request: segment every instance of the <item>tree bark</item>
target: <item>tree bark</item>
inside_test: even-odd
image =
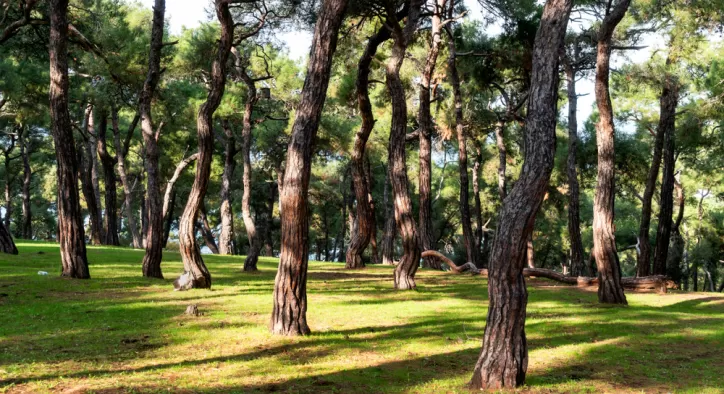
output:
[[[180,220],[179,227],[180,253],[184,264],[184,272],[175,282],[175,286],[182,291],[192,288],[211,288],[211,276],[204,263],[194,233],[194,226],[205,197],[210,175],[214,141],[213,136],[213,116],[220,103],[225,90],[226,74],[226,68],[234,37],[234,23],[229,8],[229,0],[216,0],[215,4],[216,14],[221,26],[221,32],[218,44],[216,56],[212,64],[210,88],[206,102],[202,104],[197,117],[197,129],[199,150],[195,177],[186,206]]]
[[[570,274],[573,276],[582,276],[586,270],[584,265],[583,248],[580,227],[580,195],[577,168],[577,148],[578,144],[577,125],[577,109],[576,72],[570,61],[564,57],[563,62],[567,85],[568,109],[568,142],[567,171],[569,191],[568,202],[568,230],[570,242]],[[578,57],[579,49],[576,45],[574,59]]]
[[[232,201],[230,189],[231,180],[236,166],[235,156],[237,152],[236,146],[236,142],[233,131],[227,119],[222,119],[222,125],[225,137],[224,171],[222,177],[220,196],[221,198],[220,214],[221,220],[221,231],[219,239],[219,253],[223,255],[234,255],[234,235],[233,212],[231,203]],[[244,182],[244,189],[246,195],[246,182]]]
[[[305,335],[311,333],[306,320],[307,301],[306,296],[306,280],[308,260],[308,190],[314,141],[318,128],[329,82],[333,56],[336,49],[337,38],[347,4],[347,0],[323,0],[318,18],[311,47],[307,73],[291,134],[288,148],[281,200],[281,249],[279,266],[276,277],[273,295],[274,303],[270,325],[271,333],[283,335]]]
[[[86,131],[87,135],[86,146],[86,150],[88,158],[88,168],[90,184],[92,188],[92,198],[94,199],[95,215],[95,219],[91,216],[91,226],[94,226],[93,221],[97,222],[95,225],[96,229],[91,228],[93,236],[91,240],[95,246],[105,244],[105,231],[103,227],[103,212],[101,198],[99,175],[99,165],[97,151],[97,138],[95,126],[95,110],[93,105],[88,104],[87,109],[87,127]],[[95,238],[96,231],[98,235],[97,241]]]
[[[370,199],[370,186],[365,175],[365,155],[366,145],[375,123],[371,102],[369,96],[369,82],[370,66],[379,46],[391,37],[391,33],[383,24],[377,33],[370,37],[358,64],[356,86],[358,106],[362,123],[355,136],[350,162],[351,173],[354,193],[357,201],[357,206],[356,210],[358,225],[351,233],[349,247],[347,251],[345,269],[357,269],[365,267],[362,256],[370,241],[375,230],[373,223],[374,219]]]
[[[506,169],[507,165],[507,150],[504,141],[505,122],[501,120],[498,120],[495,125],[496,144],[497,146],[499,159],[498,172],[498,191],[501,203],[505,200],[507,193]]]
[[[466,138],[464,128],[463,103],[459,75],[456,64],[456,47],[452,33],[448,28],[448,45],[450,54],[448,57],[448,74],[453,91],[453,95],[455,108],[455,127],[458,146],[458,156],[460,187],[460,202],[461,224],[463,231],[463,237],[466,250],[466,261],[472,263],[477,267],[481,267],[480,254],[480,248],[476,241],[472,230],[469,197],[469,188],[468,165]],[[474,176],[476,182],[478,178]]]
[[[117,195],[115,165],[117,159],[108,153],[107,144],[107,119],[108,115],[105,110],[99,111],[100,119],[99,127],[97,131],[97,143],[96,148],[104,176],[104,202],[105,208],[104,223],[105,233],[104,244],[117,246],[120,245],[118,234],[118,222]]]
[[[209,224],[205,206],[206,205],[202,204],[199,214],[200,223],[198,225],[202,235],[207,247],[208,247],[212,254],[219,254],[219,249],[214,238],[211,227]]]
[[[433,237],[431,182],[432,176],[432,134],[434,130],[434,125],[431,113],[431,83],[442,41],[442,34],[443,30],[442,15],[446,10],[446,0],[436,0],[432,3],[434,8],[431,18],[431,38],[430,45],[423,68],[419,90],[419,109],[418,114],[419,134],[419,232],[421,251],[434,250]],[[438,260],[425,258],[422,265],[428,268],[441,270],[442,266]]]
[[[12,175],[13,171],[10,170],[10,164],[12,160],[16,159],[16,157],[11,157],[11,154],[15,149],[18,138],[18,134],[22,134],[22,128],[18,128],[17,134],[10,134],[10,147],[3,149],[5,178],[4,187],[5,213],[4,220],[4,226],[8,232],[10,230],[10,226],[13,208],[12,205],[11,191]]]
[[[32,239],[32,223],[31,200],[31,184],[32,170],[30,164],[30,159],[31,151],[30,144],[28,140],[29,134],[29,130],[21,134],[20,141],[21,154],[23,162],[23,174],[22,197],[22,209],[23,219],[21,227],[21,234],[24,239]]]
[[[159,162],[160,152],[153,122],[151,109],[153,96],[159,81],[161,72],[160,63],[163,44],[165,8],[165,0],[155,0],[154,6],[148,69],[147,76],[142,89],[139,101],[139,112],[144,145],[144,164],[146,172],[145,220],[146,226],[144,230],[145,253],[142,264],[144,277],[163,278],[161,266],[163,246],[163,219],[162,202],[160,192],[160,179]]]
[[[675,179],[675,187],[677,195],[677,200],[678,210],[677,217],[672,227],[671,234],[671,250],[669,251],[666,270],[666,275],[676,283],[681,283],[683,275],[681,265],[683,257],[685,245],[685,241],[681,235],[680,228],[683,218],[685,206],[685,198],[683,186],[680,181],[680,179]]]
[[[382,243],[382,265],[394,265],[394,253],[396,232],[396,228],[393,205],[389,200],[389,192],[391,175],[389,166],[385,173],[386,174],[385,179],[383,201],[385,212],[385,222]]]
[[[370,224],[371,228],[370,241],[370,260],[371,264],[379,264],[380,262],[377,239],[377,222],[376,205],[373,197],[372,190],[374,189],[375,181],[371,168],[371,163],[368,155],[366,158],[366,162],[365,173],[367,184],[369,188],[369,192],[368,196],[370,207]]]
[[[18,251],[13,239],[11,235],[3,224],[0,221],[0,253],[3,253],[17,255]]]
[[[163,210],[165,213],[168,208],[168,212],[164,215],[165,219],[164,233],[163,240],[163,248],[167,248],[168,241],[170,234],[171,227],[174,220],[174,213],[176,202],[176,191],[172,189],[170,198],[168,202],[164,200],[164,206],[167,208]]]
[[[277,198],[276,193],[277,186],[276,186],[273,181],[269,183],[269,198],[267,211],[266,222],[264,229],[264,240],[263,255],[267,257],[273,257],[273,242],[272,238],[274,209],[274,202]]]
[[[572,0],[548,0],[544,8],[533,51],[531,82],[525,129],[525,159],[519,179],[503,203],[490,261],[488,285],[489,305],[487,321],[481,354],[476,364],[470,384],[472,388],[486,390],[507,388],[511,389],[524,384],[528,361],[528,351],[524,327],[527,293],[523,273],[526,257],[526,240],[533,229],[535,218],[544,198],[554,163],[556,144],[555,132],[557,112],[557,103],[559,51],[563,43],[570,12],[573,4]]]
[[[663,149],[663,168],[660,199],[660,206],[655,253],[654,252],[653,275],[665,275],[670,241],[673,211],[674,172],[675,164],[675,128],[676,112],[678,101],[678,86],[673,75],[667,74],[662,98],[661,113],[659,127],[664,134]]]
[[[116,153],[117,168],[123,189],[125,210],[127,222],[127,226],[132,237],[132,247],[139,250],[142,246],[142,239],[139,230],[136,218],[136,214],[133,209],[133,197],[132,188],[126,170],[126,156],[128,149],[128,144],[121,145],[120,133],[118,119],[118,109],[112,106],[112,128],[114,136],[114,142]],[[140,118],[137,114],[131,123],[127,135],[132,135]],[[126,136],[125,140],[130,143],[130,139]]]
[[[420,258],[420,246],[417,228],[412,212],[412,206],[409,194],[405,145],[406,145],[407,111],[406,98],[399,72],[404,60],[407,49],[411,42],[419,21],[423,0],[410,0],[408,13],[404,28],[400,26],[394,11],[388,11],[388,21],[392,30],[393,43],[392,52],[386,67],[386,84],[391,98],[392,112],[388,162],[390,166],[391,182],[394,197],[395,219],[397,227],[403,246],[403,254],[394,271],[394,288],[400,290],[410,290],[416,287],[414,277],[418,267]]]
[[[49,92],[51,127],[55,147],[58,185],[58,231],[62,269],[61,276],[82,279],[90,278],[86,253],[85,239],[78,192],[77,157],[68,108],[69,85],[68,72],[68,21],[67,16],[68,0],[50,0],[50,34],[49,47],[50,69],[50,87]]]
[[[195,153],[181,160],[177,165],[173,175],[167,182],[163,200],[162,216],[165,218],[172,214],[172,209],[173,205],[171,202],[175,197],[175,192],[174,188],[176,183],[183,172],[189,165],[198,159],[198,153]]]
[[[621,271],[615,241],[614,207],[615,199],[615,158],[614,143],[615,135],[612,106],[609,89],[611,43],[614,30],[625,14],[630,4],[630,0],[620,0],[607,14],[600,27],[598,34],[595,91],[597,104],[600,116],[599,121],[596,126],[598,155],[598,168],[597,183],[594,201],[594,219],[593,224],[594,254],[598,271],[599,283],[598,298],[600,303],[621,304],[628,304],[620,282],[621,278]]]

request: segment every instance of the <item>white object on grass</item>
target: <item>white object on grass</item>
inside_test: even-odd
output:
[[[44,271],[38,271],[38,275],[48,275],[48,272]]]

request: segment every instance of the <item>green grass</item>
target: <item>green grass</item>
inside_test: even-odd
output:
[[[332,392],[343,393],[412,392],[464,392],[479,350],[487,309],[487,282],[483,278],[422,270],[417,275],[418,292],[393,292],[390,267],[370,267],[362,271],[345,271],[341,264],[311,262],[308,285],[308,319],[313,335],[302,338],[275,337],[267,332],[276,259],[261,259],[259,274],[241,273],[241,257],[204,256],[213,277],[213,290],[173,292],[171,282],[182,269],[178,253],[164,253],[164,281],[141,278],[141,251],[118,248],[88,248],[92,279],[85,281],[60,279],[57,245],[20,242],[20,256],[0,255],[0,392],[75,392],[106,393],[129,392]],[[717,294],[628,294],[629,308],[598,306],[595,293],[562,286],[543,280],[531,280],[526,331],[530,348],[526,392],[663,392],[722,393],[724,385],[724,296]],[[182,315],[187,305],[195,303],[205,315],[196,317]],[[49,271],[49,276],[36,275],[39,270]]]

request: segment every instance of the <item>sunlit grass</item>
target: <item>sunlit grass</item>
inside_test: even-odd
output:
[[[241,273],[242,257],[204,256],[213,275],[213,290],[174,292],[170,283],[182,269],[179,254],[165,252],[163,269],[167,279],[162,281],[141,278],[141,252],[120,248],[89,248],[92,280],[80,281],[60,279],[58,248],[53,244],[19,243],[20,256],[0,256],[0,389],[6,392],[234,392],[463,392],[479,352],[487,309],[487,288],[483,278],[420,270],[417,292],[393,292],[391,268],[378,266],[359,271],[346,271],[341,264],[310,262],[308,316],[313,335],[302,338],[274,337],[267,332],[276,259],[261,259],[259,273]],[[724,392],[724,297],[713,293],[628,294],[630,307],[616,308],[597,305],[595,293],[537,280],[529,281],[530,293],[526,331],[530,350],[527,384],[521,392]],[[183,316],[186,305],[198,304],[202,317]],[[40,270],[49,272],[48,277],[36,274]]]

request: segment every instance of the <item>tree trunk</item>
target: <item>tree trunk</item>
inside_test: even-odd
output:
[[[87,139],[78,150],[78,160],[81,164],[80,168],[81,186],[83,195],[89,215],[90,241],[91,245],[101,245],[102,238],[101,233],[102,228],[100,210],[93,185],[92,170],[92,160],[91,156],[95,153],[95,150],[90,150]],[[88,105],[84,112],[82,128],[84,131],[84,135],[88,135],[90,130],[90,121],[92,113],[91,111],[92,107]]]
[[[348,223],[347,214],[347,210],[349,195],[349,191],[346,187],[346,181],[347,173],[345,173],[344,177],[341,183],[342,199],[342,210],[340,218],[342,227],[340,233],[336,236],[334,249],[336,254],[336,258],[334,259],[338,262],[341,262],[343,258],[344,242],[347,230],[347,221]]]
[[[114,143],[116,151],[117,168],[123,189],[125,210],[127,222],[127,226],[132,237],[132,247],[139,250],[142,246],[142,239],[139,230],[136,218],[136,214],[133,209],[133,197],[132,188],[126,170],[126,157],[129,144],[121,145],[119,125],[118,122],[118,109],[112,106],[112,128],[114,135]],[[137,114],[131,123],[125,141],[131,142],[129,135],[132,135],[140,118]]]
[[[159,162],[160,152],[157,139],[158,135],[154,130],[151,107],[153,96],[159,81],[161,72],[160,66],[161,52],[163,45],[165,5],[165,0],[155,0],[153,15],[148,72],[141,93],[139,101],[139,110],[144,146],[144,163],[146,175],[145,217],[146,225],[144,229],[145,253],[142,264],[144,277],[163,278],[161,266],[163,246],[163,219],[162,202],[160,192],[160,179]]]
[[[118,229],[117,190],[116,185],[117,183],[115,169],[116,158],[110,155],[107,148],[107,119],[108,115],[106,111],[100,110],[100,123],[97,132],[97,151],[103,171],[104,177],[104,196],[105,210],[104,221],[105,235],[104,244],[111,245],[119,246]]]
[[[4,225],[0,221],[0,253],[3,253],[17,255],[18,251],[13,239],[11,235],[7,230]]]
[[[3,149],[5,178],[4,191],[5,208],[4,225],[7,231],[10,231],[10,225],[12,214],[12,204],[11,193],[12,173],[15,172],[10,170],[10,162],[15,159],[15,157],[10,157],[15,148],[18,135],[14,134],[10,134],[11,141],[10,145],[7,149]],[[22,135],[22,128],[18,128],[17,134]]]
[[[386,84],[391,98],[392,112],[388,162],[390,166],[391,182],[394,197],[395,219],[403,248],[403,254],[394,271],[394,288],[400,290],[416,289],[414,277],[418,267],[420,258],[420,245],[408,189],[407,165],[405,147],[406,143],[407,113],[406,96],[399,72],[405,57],[407,49],[417,28],[423,2],[422,0],[410,0],[408,13],[404,28],[400,26],[399,22],[394,14],[388,16],[394,41],[391,55],[386,66]]]
[[[237,152],[234,135],[228,120],[224,119],[222,122],[225,138],[224,171],[222,177],[220,196],[221,198],[220,215],[221,219],[221,231],[219,239],[219,252],[223,255],[234,255],[234,235],[233,212],[231,203],[232,201],[230,189],[230,184],[236,165],[235,156]],[[244,182],[244,189],[246,195],[246,182]]]
[[[90,177],[90,184],[93,191],[92,196],[95,200],[94,205],[96,210],[95,214],[97,230],[92,230],[92,232],[98,231],[99,236],[98,241],[93,245],[98,245],[105,244],[105,230],[103,227],[103,211],[101,201],[101,196],[99,178],[99,166],[97,150],[97,138],[95,126],[95,113],[93,105],[89,104],[87,108],[88,113],[87,124],[87,134],[86,149],[88,156],[88,169]]]
[[[394,254],[396,231],[393,203],[389,201],[389,190],[391,174],[388,167],[385,178],[383,201],[385,212],[385,221],[382,245],[382,265],[394,265]]]
[[[469,197],[469,189],[468,164],[466,138],[464,128],[463,103],[459,75],[456,64],[456,46],[453,37],[452,32],[448,29],[448,43],[450,55],[448,57],[448,73],[452,87],[455,107],[455,127],[458,145],[458,157],[460,184],[460,204],[461,224],[463,231],[463,237],[466,250],[466,261],[471,263],[478,267],[481,263],[479,254],[480,250],[476,243],[471,224],[471,219]]]
[[[685,205],[685,198],[683,186],[680,181],[680,179],[675,179],[675,187],[677,194],[677,198],[678,212],[677,217],[672,227],[671,234],[671,249],[668,255],[666,275],[676,283],[681,283],[683,276],[683,271],[681,267],[685,246],[685,242],[680,232],[680,227],[683,220]]]
[[[241,78],[247,86],[247,95],[243,119],[242,140],[243,180],[242,214],[249,242],[249,249],[244,264],[243,270],[249,272],[257,271],[257,265],[259,254],[261,247],[261,242],[254,219],[251,215],[252,170],[250,155],[252,135],[252,116],[255,104],[258,100],[256,85],[254,80],[248,75],[246,70],[244,69],[239,72]]]
[[[531,230],[531,232],[528,236],[526,249],[527,249],[526,257],[527,263],[528,268],[535,268],[535,254],[533,242],[533,233]]]
[[[90,278],[86,253],[85,239],[78,192],[77,157],[68,108],[69,81],[68,76],[68,21],[67,16],[68,0],[50,0],[50,35],[49,46],[50,68],[50,87],[49,92],[51,127],[55,147],[58,185],[58,230],[62,268],[61,276],[84,279]]]
[[[533,52],[530,96],[528,103],[525,137],[525,159],[519,179],[503,203],[492,252],[488,281],[489,307],[481,355],[476,364],[470,384],[473,389],[493,390],[505,388],[511,389],[524,384],[528,361],[528,351],[524,327],[527,301],[527,293],[523,273],[526,257],[526,240],[533,229],[535,218],[544,198],[553,167],[556,145],[555,129],[556,125],[559,51],[563,42],[573,0],[549,0],[545,5]]]
[[[197,129],[199,150],[195,177],[186,206],[180,220],[179,229],[180,252],[184,265],[184,272],[175,282],[176,288],[183,290],[194,288],[211,288],[211,276],[204,263],[194,233],[194,226],[205,197],[210,175],[214,141],[213,132],[213,116],[220,103],[225,90],[226,74],[226,67],[234,37],[234,23],[229,8],[229,0],[216,0],[215,4],[216,14],[221,26],[221,32],[216,55],[212,65],[210,88],[206,102],[202,104],[197,117]]]
[[[375,123],[372,107],[369,96],[369,81],[370,65],[377,52],[378,47],[391,37],[390,31],[383,25],[377,33],[370,37],[363,53],[358,63],[358,67],[356,84],[357,100],[362,123],[355,136],[352,154],[350,160],[350,164],[353,188],[357,202],[357,207],[356,211],[358,222],[357,230],[351,232],[349,247],[347,251],[345,268],[350,269],[365,268],[362,255],[370,241],[375,230],[373,223],[374,219],[370,203],[371,188],[365,175],[365,155],[366,145]]]
[[[207,246],[212,254],[219,254],[219,249],[214,238],[211,228],[208,221],[205,205],[202,204],[199,214],[200,221],[199,226],[202,236]]]
[[[379,264],[380,262],[377,239],[377,224],[376,205],[373,196],[372,191],[374,188],[374,177],[372,173],[369,155],[366,158],[366,170],[365,174],[367,183],[369,190],[368,199],[369,197],[370,211],[370,225],[371,229],[370,240],[370,260],[371,264]]]
[[[568,143],[567,170],[569,191],[568,202],[568,230],[570,242],[570,274],[573,276],[582,276],[586,270],[584,265],[583,248],[580,227],[580,195],[577,170],[577,148],[578,144],[577,125],[577,109],[576,72],[569,60],[564,58],[564,67],[567,85],[568,109]],[[576,45],[574,59],[578,59],[579,47]]]
[[[480,197],[480,172],[483,160],[482,153],[482,148],[479,143],[476,143],[476,159],[473,166],[472,173],[473,192],[474,204],[474,212],[476,224],[475,235],[475,247],[477,252],[481,254],[479,265],[475,265],[479,268],[482,268],[488,266],[489,256],[487,246],[487,232],[482,220],[482,209]]]
[[[419,109],[418,114],[419,134],[419,232],[421,251],[434,250],[433,237],[431,184],[432,174],[432,135],[434,127],[431,111],[431,83],[435,69],[442,40],[441,36],[443,31],[442,15],[446,10],[446,0],[434,0],[433,5],[433,10],[431,18],[431,38],[430,45],[423,68],[419,90]],[[422,265],[428,268],[441,270],[442,266],[437,259],[425,258]]]
[[[505,121],[497,120],[495,127],[496,143],[498,150],[499,157],[498,176],[498,190],[501,203],[504,201],[507,195],[506,169],[507,165],[507,152],[504,140]]]
[[[164,200],[164,206],[166,207],[163,212],[169,211],[164,215],[165,219],[164,218],[165,222],[163,240],[163,248],[167,248],[168,241],[170,234],[171,227],[174,220],[174,213],[176,202],[176,191],[172,189],[171,194],[168,202]]]
[[[671,232],[673,209],[674,176],[675,160],[675,123],[678,100],[678,86],[673,75],[667,74],[661,101],[661,114],[659,124],[659,128],[664,135],[663,148],[663,168],[660,199],[660,206],[655,253],[654,252],[653,275],[665,275]]]
[[[275,334],[288,335],[305,335],[310,333],[306,318],[307,301],[306,296],[306,280],[308,260],[308,190],[314,141],[320,120],[330,76],[333,56],[336,49],[338,31],[342,23],[347,0],[324,0],[319,13],[310,52],[307,74],[297,109],[288,147],[281,202],[281,249],[279,266],[276,277],[273,295],[274,303],[270,325],[271,332]]]
[[[628,304],[621,283],[621,271],[615,241],[614,207],[615,197],[615,159],[614,142],[615,136],[612,105],[609,90],[610,57],[612,36],[615,28],[624,16],[630,4],[630,0],[620,0],[602,22],[598,35],[595,90],[597,104],[600,116],[596,129],[598,154],[598,172],[594,203],[594,219],[593,224],[594,254],[598,271],[599,283],[598,298],[600,303]]]
[[[192,163],[198,159],[198,153],[195,153],[181,160],[177,165],[173,175],[167,182],[163,200],[162,216],[166,218],[173,213],[172,211],[173,203],[170,202],[175,199],[175,184],[185,169]]]
[[[31,200],[31,182],[32,172],[30,164],[30,159],[31,151],[28,139],[29,135],[29,130],[21,134],[20,140],[21,154],[23,162],[23,175],[22,198],[22,209],[23,219],[21,227],[21,234],[24,239],[32,239],[32,223]]]
[[[269,183],[269,193],[268,210],[266,218],[266,224],[264,230],[264,240],[263,255],[267,257],[273,257],[273,242],[272,238],[274,206],[274,202],[276,199],[276,186],[273,181]]]

